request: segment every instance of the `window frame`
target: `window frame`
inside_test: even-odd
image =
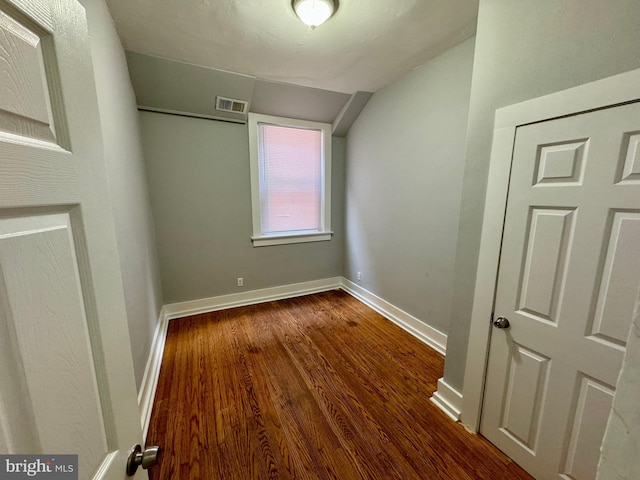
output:
[[[247,123],[248,127],[251,186],[253,234],[251,238],[254,247],[323,241],[331,240],[333,234],[331,227],[331,124],[261,114],[249,113]],[[274,233],[263,233],[261,222],[261,206],[259,172],[259,152],[258,129],[259,124],[266,124],[284,127],[321,131],[322,135],[322,169],[321,209],[320,216],[321,225],[318,231],[303,230],[299,231],[294,230]]]

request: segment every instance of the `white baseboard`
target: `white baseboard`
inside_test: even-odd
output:
[[[437,390],[433,395],[430,400],[446,414],[456,422],[460,421],[461,413],[461,407],[463,398],[462,394],[446,383],[442,377],[438,381],[438,386]]]
[[[289,298],[341,288],[349,293],[432,348],[444,355],[446,351],[446,335],[422,322],[416,318],[354,283],[342,277],[333,277],[324,279],[207,298],[165,305],[162,309],[154,337],[138,397],[143,434],[146,438],[158,381],[169,321],[177,318],[236,307]],[[438,383],[439,387],[431,400],[455,419],[459,419],[459,407],[462,397],[458,392],[452,389],[440,379]],[[454,400],[443,402],[444,405],[458,405],[447,410],[438,403],[443,395]],[[448,393],[441,393],[441,384],[446,386]],[[457,418],[451,415],[450,411],[457,412]]]
[[[168,320],[182,317],[253,304],[311,294],[341,288],[341,276],[324,279],[268,288],[196,300],[164,305],[165,314]]]
[[[141,425],[143,433],[143,438],[146,439],[157,386],[168,327],[168,321],[164,306],[160,313],[144,374],[140,390],[138,396],[138,402],[141,418]]]
[[[342,278],[342,288],[367,305],[408,332],[440,353],[446,355],[446,335],[423,322],[365,289],[345,278]]]

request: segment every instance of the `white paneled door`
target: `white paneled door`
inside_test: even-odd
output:
[[[129,449],[142,440],[112,215],[109,206],[105,165],[84,9],[74,0],[4,0],[0,2],[0,453],[31,454],[79,454],[79,478],[123,479]]]
[[[600,450],[631,323],[634,303],[640,283],[640,104],[635,103],[519,127],[516,132],[495,304],[494,322],[503,316],[510,324],[508,328],[494,328],[492,332],[481,428],[482,434],[539,479],[595,479]]]

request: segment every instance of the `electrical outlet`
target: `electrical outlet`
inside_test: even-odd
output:
[[[361,272],[357,272],[357,280],[360,281],[361,281],[362,277]]]
[[[238,287],[242,287],[243,285],[243,277],[238,277],[237,280],[237,285]]]

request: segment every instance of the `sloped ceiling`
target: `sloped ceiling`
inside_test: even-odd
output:
[[[135,91],[138,107],[145,110],[242,123],[247,121],[247,114],[215,110],[216,95],[248,102],[250,112],[329,123],[335,123],[334,135],[344,136],[370,96],[362,92],[352,95],[336,92],[258,79],[254,77],[181,62],[164,58],[127,51],[126,55],[131,81]]]
[[[291,7],[291,0],[107,0],[117,29],[126,50],[173,59],[188,63],[252,76],[260,79],[350,94],[359,91],[373,92],[399,78],[409,71],[474,34],[478,0],[340,0],[337,12],[328,22],[313,30],[298,21]]]

